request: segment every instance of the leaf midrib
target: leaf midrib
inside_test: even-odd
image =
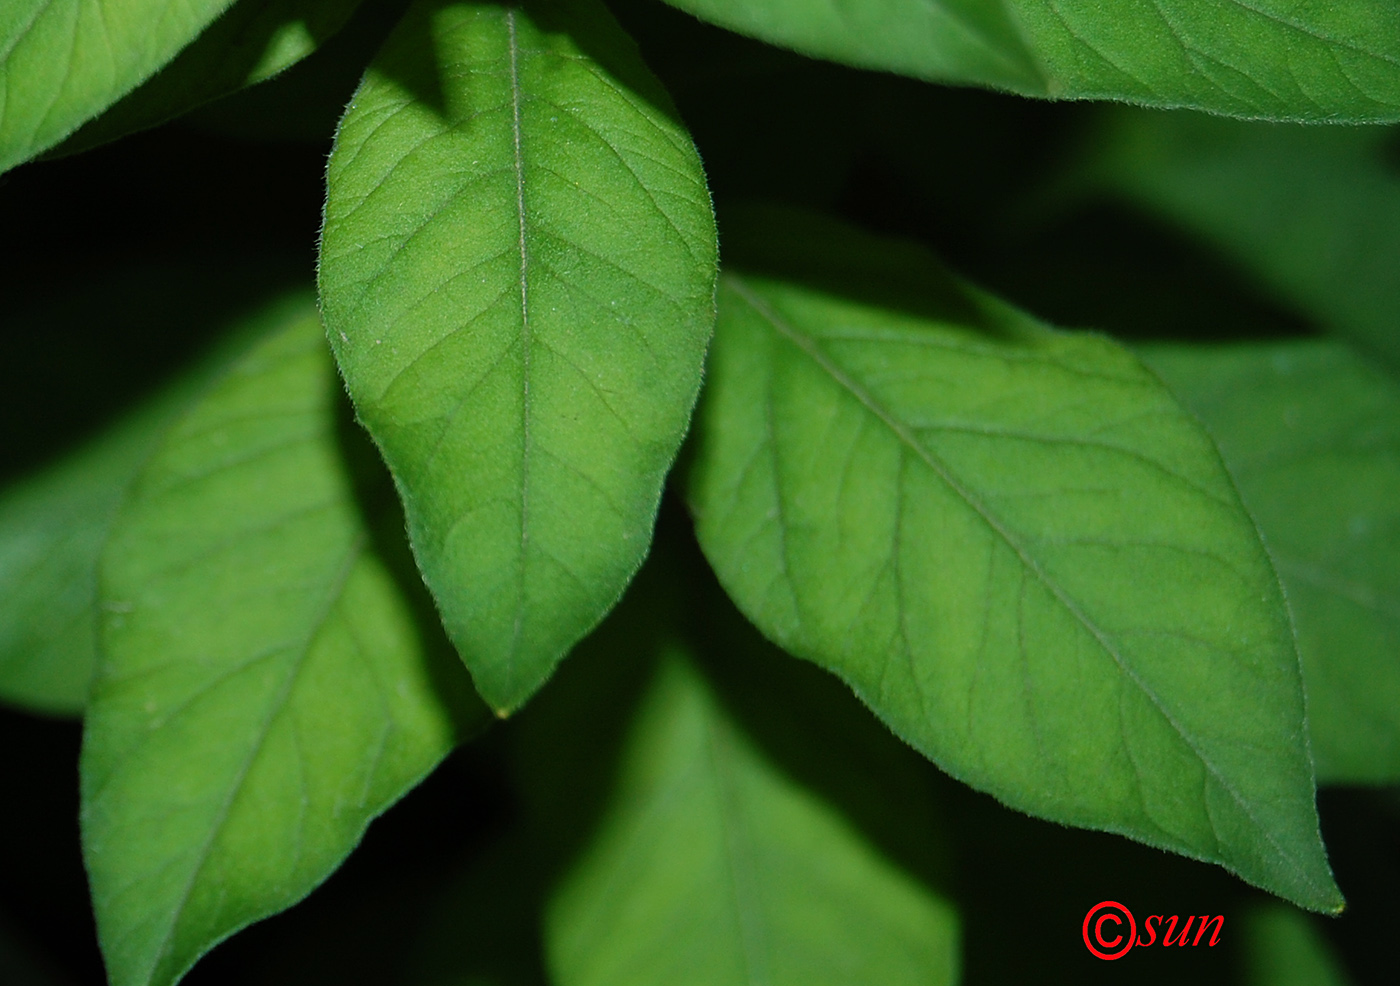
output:
[[[532,341],[529,314],[527,227],[525,204],[525,183],[522,144],[521,104],[523,99],[519,74],[519,47],[516,24],[516,9],[512,7],[504,11],[508,31],[509,69],[512,103],[512,130],[516,184],[516,201],[519,236],[521,315],[522,387],[522,454],[521,479],[520,556],[518,568],[516,610],[510,645],[506,655],[506,674],[512,678],[524,623],[526,590],[526,565],[528,546],[531,424],[530,401],[530,353]],[[508,711],[507,707],[496,710],[500,715]]]
[[[1021,562],[1090,634],[1123,674],[1143,693],[1212,776],[1230,796],[1278,854],[1296,864],[1299,872],[1314,890],[1321,891],[1297,857],[1282,846],[1269,829],[1261,825],[1248,804],[1163,705],[1162,701],[1125,661],[1104,632],[1075,603],[1061,586],[1045,572],[1014,535],[951,471],[931,450],[925,448],[895,416],[830,359],[810,337],[778,316],[738,275],[727,273],[725,279],[740,297],[777,333],[789,341],[879,420],[974,512],[1016,555]]]

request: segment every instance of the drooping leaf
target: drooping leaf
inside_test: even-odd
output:
[[[955,776],[1020,810],[1069,824],[1107,830],[1225,866],[1254,883],[1317,910],[1341,907],[1319,838],[1297,653],[1277,577],[1210,439],[1157,380],[1120,347],[1101,337],[1053,331],[943,273],[929,257],[823,223],[762,211],[726,230],[726,245],[740,268],[725,275],[691,491],[701,545],[739,607],[775,642],[838,673],[891,728]]]
[[[646,554],[662,482],[688,422],[712,325],[716,245],[708,195],[698,157],[667,99],[609,15],[595,0],[532,0],[520,6],[440,2],[418,4],[386,45],[346,113],[332,154],[320,270],[326,327],[358,413],[380,446],[404,498],[414,553],[483,698],[504,715],[525,701],[568,649],[606,613]]]
[[[159,69],[229,7],[232,0],[6,0],[0,7],[0,173],[51,147]]]
[[[1400,364],[1400,177],[1386,160],[1385,143],[1392,132],[1376,129],[1314,128],[1228,121],[1189,114],[1152,114],[1123,111],[1112,116],[1091,171],[1095,182],[1211,243],[1254,276],[1286,305],[1394,363]]]
[[[89,707],[82,758],[83,841],[100,937],[112,986],[165,986],[175,981],[209,948],[242,926],[295,903],[330,873],[358,841],[367,824],[435,765],[454,743],[454,711],[403,598],[374,546],[337,441],[334,375],[314,308],[304,298],[282,311],[282,328],[244,358],[171,430],[136,482],[104,552],[99,590],[103,616],[100,662]]]
[[[152,77],[71,135],[56,149],[58,154],[76,153],[170,120],[205,103],[270,78],[314,52],[328,38],[337,32],[356,10],[362,0],[241,0]]]
[[[1300,4],[1291,0],[1228,0],[1218,3],[1166,0],[1150,3],[1058,3],[1053,0],[1012,0],[1008,3],[957,0],[667,0],[675,6],[724,27],[808,54],[868,68],[889,70],[933,81],[982,85],[1026,95],[1063,99],[1114,99],[1161,107],[1187,107],[1252,118],[1369,121],[1400,119],[1400,10],[1388,0],[1351,0],[1343,4]]]
[[[1147,361],[1209,428],[1264,536],[1291,603],[1307,688],[1309,728],[1319,781],[1337,783],[1394,783],[1400,780],[1400,387],[1338,343],[1309,340],[1223,347],[1154,346],[1143,350]]]
[[[1324,936],[1309,916],[1285,905],[1273,904],[1256,907],[1246,913],[1242,925],[1247,986],[1349,986],[1350,981]]]
[[[852,826],[814,794],[785,776],[723,712],[694,668],[674,653],[665,661],[633,725],[614,802],[594,841],[548,908],[545,934],[552,979],[561,986],[640,986],[663,983],[805,986],[858,983],[943,984],[957,980],[957,918],[948,904],[878,854]]]

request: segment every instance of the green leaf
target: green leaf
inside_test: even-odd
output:
[[[1400,387],[1357,357],[1344,344],[1311,340],[1221,347],[1155,346],[1144,350],[1145,358],[1211,431],[1267,543],[1292,605],[1307,690],[1309,728],[1319,781],[1335,783],[1393,783],[1400,780]]]
[[[1068,824],[1111,831],[1207,861],[1312,909],[1341,907],[1319,837],[1297,654],[1277,577],[1210,439],[1157,380],[1120,347],[1099,336],[1056,332],[946,275],[925,255],[817,221],[760,212],[726,232],[726,248],[764,274],[727,273],[721,284],[719,319],[691,489],[701,545],[739,607],[775,642],[838,673],[894,731],[958,778],[1020,810]]]
[[[1388,0],[1350,0],[1342,4],[1301,4],[1291,0],[1229,0],[1213,4],[1182,0],[1105,4],[1023,0],[1000,3],[965,0],[667,0],[675,6],[721,26],[810,55],[935,81],[983,85],[1027,95],[1063,99],[1114,99],[1161,107],[1188,107],[1239,116],[1277,119],[1375,121],[1400,119],[1400,8]]]
[[[950,906],[875,852],[853,827],[816,796],[787,777],[726,717],[695,670],[674,653],[665,662],[634,722],[613,804],[596,838],[548,908],[545,934],[553,980],[561,986],[649,986],[660,983],[808,986],[879,982],[883,986],[954,983],[957,973],[957,919]]]
[[[69,154],[87,150],[130,133],[156,126],[210,101],[272,77],[311,54],[347,22],[362,0],[240,0],[161,70],[97,117],[78,129],[56,149],[55,154]]]
[[[1246,983],[1250,986],[1348,986],[1351,982],[1313,918],[1285,905],[1272,904],[1253,908],[1246,914],[1243,922]]]
[[[171,417],[168,402],[161,402],[124,421],[70,457],[5,492],[0,499],[0,699],[50,714],[77,715],[84,707],[95,661],[97,562],[110,525],[131,482]]]
[[[170,424],[214,374],[230,361],[248,333],[260,331],[257,319],[125,417],[67,457],[0,494],[0,699],[48,714],[76,715],[84,709],[96,659],[98,562],[110,528],[132,482]],[[63,325],[63,313],[46,304],[40,327],[50,331]],[[178,289],[161,276],[152,284],[168,302]],[[126,287],[151,275],[149,271],[125,271]],[[112,286],[100,283],[85,288],[101,296]],[[141,309],[147,322],[160,318],[148,308]],[[210,288],[201,284],[206,300]]]
[[[543,0],[516,6],[431,2],[414,8],[378,57],[343,120],[332,157],[321,256],[321,288],[328,333],[359,415],[378,443],[401,490],[416,557],[481,695],[503,715],[523,704],[564,654],[611,608],[646,553],[663,480],[687,425],[712,324],[716,245],[709,199],[698,157],[668,100],[608,13],[593,0]]]
[[[0,7],[0,173],[55,145],[78,126],[133,89],[174,56],[231,4],[231,0],[6,0]]]
[[[368,823],[426,774],[455,743],[455,726],[409,608],[373,546],[336,441],[335,377],[313,306],[303,298],[282,310],[281,329],[251,352],[173,428],[138,479],[103,554],[101,659],[88,712],[81,765],[84,852],[111,986],[165,986],[175,981],[209,948],[238,929],[299,900],[331,872],[359,840]]]
[[[1254,276],[1282,302],[1393,363],[1400,362],[1400,181],[1384,150],[1392,131],[1373,129],[1324,129],[1228,121],[1186,114],[1152,114],[1123,111],[1113,115],[1090,174],[1098,184],[1206,240]]]

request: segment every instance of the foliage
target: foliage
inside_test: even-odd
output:
[[[136,172],[159,165],[162,139],[214,141],[216,161],[186,180],[200,202],[236,194],[239,145],[304,131],[327,152],[313,299],[305,255],[280,275],[267,213],[246,221],[252,236],[174,268],[56,244],[6,266],[7,444],[17,451],[0,490],[0,700],[36,715],[81,717],[80,839],[102,959],[111,986],[172,986],[222,940],[301,901],[343,865],[378,815],[471,757],[498,778],[461,868],[434,857],[421,881],[388,877],[331,921],[339,946],[304,945],[331,981],[387,981],[353,959],[356,942],[414,941],[392,975],[410,983],[583,986],[881,984],[1025,981],[994,943],[998,909],[983,892],[1003,851],[1058,871],[1074,912],[1131,890],[1226,914],[1239,974],[1258,984],[1348,982],[1366,962],[1352,945],[1335,956],[1316,916],[1341,914],[1351,887],[1318,785],[1400,785],[1400,211],[1391,122],[1400,119],[1400,13],[1389,1],[1125,4],[893,0],[672,0],[542,0],[14,0],[0,16],[0,206],[38,181],[49,195],[134,148]],[[9,939],[0,913],[0,977],[49,975]],[[133,325],[162,310],[171,328],[143,359]],[[1103,975],[1056,956],[1031,966],[1041,978]],[[280,176],[297,145],[262,143]],[[302,981],[290,958],[259,981]]]

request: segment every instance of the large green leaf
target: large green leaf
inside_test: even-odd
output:
[[[1349,0],[1345,3],[1300,3],[1295,0],[1227,0],[1205,4],[1194,0],[1131,0],[1110,4],[1048,0],[838,0],[667,0],[673,5],[720,25],[815,56],[936,81],[984,85],[1027,95],[1064,99],[1114,99],[1155,106],[1188,107],[1253,118],[1370,121],[1400,119],[1400,9],[1390,0]]]
[[[232,0],[6,0],[0,7],[0,173],[47,149],[151,75],[190,42],[230,4]]]
[[[1094,181],[1210,242],[1258,279],[1272,294],[1301,313],[1395,363],[1400,363],[1400,177],[1387,159],[1386,144],[1394,132],[1380,129],[1324,129],[1219,120],[1191,114],[1151,114],[1123,110],[1110,116],[1107,132],[1096,136],[1099,151],[1091,169]]]
[[[546,944],[554,981],[561,986],[649,986],[660,983],[713,986],[814,986],[861,983],[889,986],[951,984],[958,966],[956,916],[949,905],[878,854],[851,825],[813,793],[791,780],[725,715],[696,671],[678,655],[665,661],[634,723],[613,804],[591,846],[552,902],[546,916]]]
[[[75,153],[164,122],[219,97],[270,78],[314,52],[324,40],[340,30],[362,0],[241,0],[150,79],[79,129],[57,148],[59,154]]]
[[[518,7],[444,2],[415,6],[376,61],[342,121],[332,159],[321,258],[321,286],[327,329],[359,415],[379,444],[401,490],[418,561],[482,696],[503,715],[525,702],[562,656],[614,603],[646,553],[662,482],[687,425],[712,324],[716,247],[708,195],[698,157],[663,92],[641,64],[631,44],[596,0],[533,0]]]
[[[112,986],[164,986],[177,980],[207,949],[246,924],[295,903],[321,881],[355,845],[369,822],[433,767],[454,743],[453,705],[445,700],[408,606],[375,550],[337,442],[335,377],[314,308],[303,298],[283,311],[281,329],[247,356],[175,426],[141,474],[112,532],[101,569],[102,655],[89,707],[82,758],[82,836],[100,937]]]
[[[1143,351],[1150,364],[1202,419],[1212,433],[1265,538],[1284,583],[1293,610],[1306,683],[1311,740],[1320,782],[1400,782],[1400,386],[1356,357],[1344,344],[1310,340],[1222,347],[1155,346]]]
[[[1157,380],[1120,347],[1101,337],[1056,332],[952,279],[924,255],[818,222],[760,213],[726,232],[726,249],[757,273],[726,273],[691,489],[701,545],[739,606],[776,642],[837,672],[900,735],[957,777],[1021,810],[1062,822],[1111,831],[1225,866],[1252,882],[1315,909],[1341,907],[1318,834],[1298,660],[1279,583],[1210,439]]]

